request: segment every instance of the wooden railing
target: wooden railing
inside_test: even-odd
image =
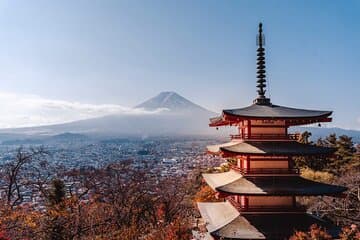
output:
[[[271,139],[278,140],[297,140],[300,138],[300,134],[249,134],[242,134],[244,135],[238,134],[234,134],[236,135],[230,135],[231,137],[231,139],[246,139],[265,140],[273,140]]]
[[[242,207],[240,203],[235,201],[232,197],[227,197],[229,198],[226,198],[236,209],[242,212],[302,212],[306,211],[306,207],[302,205],[298,204],[297,204],[294,206],[275,205],[271,206],[252,206]]]
[[[247,174],[299,174],[300,172],[301,171],[297,168],[249,168],[251,169],[244,168],[240,168],[234,165],[230,165],[231,169],[232,169],[241,173],[242,174],[246,175]]]

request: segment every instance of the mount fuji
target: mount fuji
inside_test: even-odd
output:
[[[217,115],[217,114],[200,106],[185,98],[175,92],[162,92],[154,97],[134,107],[135,112],[139,112],[139,114],[117,114],[60,124],[34,127],[7,129],[0,130],[0,141],[5,135],[7,140],[11,135],[38,136],[48,136],[66,133],[82,134],[87,135],[112,136],[182,136],[211,135],[216,134],[216,130],[208,126],[209,118]]]
[[[121,113],[67,123],[43,126],[7,129],[0,129],[0,141],[9,141],[25,139],[42,138],[46,138],[59,135],[63,139],[72,138],[82,136],[118,137],[129,137],[176,136],[225,136],[231,132],[235,132],[237,129],[221,128],[219,132],[208,126],[209,118],[219,115],[196,104],[180,95],[175,92],[162,92],[157,95],[133,107],[133,114]],[[307,130],[313,133],[312,139],[315,140],[319,137],[324,137],[335,132],[338,136],[344,134],[353,137],[354,142],[360,143],[360,131],[356,130],[347,130],[339,128],[327,128],[300,127],[293,128],[289,131],[303,131]]]
[[[189,111],[202,112],[210,114],[216,114],[194,103],[183,97],[175,92],[162,92],[157,95],[154,97],[134,107],[137,108],[141,108],[146,110],[150,110],[163,109],[161,108],[167,109],[174,112],[177,111],[181,111],[179,112],[185,111],[185,112]]]

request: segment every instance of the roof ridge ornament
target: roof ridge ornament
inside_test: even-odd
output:
[[[262,46],[265,46],[265,37],[263,33],[262,32],[262,24],[260,21],[259,26],[259,32],[256,40],[258,48],[257,51],[257,88],[258,96],[254,101],[255,104],[262,105],[270,105],[270,99],[266,98],[265,94],[266,90],[265,91],[266,85],[266,77],[265,72],[266,74],[265,65],[265,48]]]

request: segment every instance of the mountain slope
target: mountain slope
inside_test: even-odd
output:
[[[136,108],[141,108],[149,112],[138,114],[120,114],[78,121],[62,124],[8,130],[0,130],[0,135],[6,133],[10,133],[33,135],[51,135],[69,132],[70,133],[94,134],[98,135],[146,136],[200,135],[216,134],[216,130],[208,127],[209,118],[218,115],[190,101],[174,92],[162,92],[156,96],[136,106]],[[164,109],[161,111],[154,111],[159,109]]]
[[[174,92],[161,92],[160,94],[136,106],[135,108],[141,108],[149,112],[141,114],[123,114],[113,115],[61,124],[35,127],[12,129],[4,129],[0,130],[0,141],[5,141],[23,139],[27,139],[32,136],[45,136],[67,133],[77,133],[89,135],[122,136],[175,136],[198,135],[227,135],[229,132],[236,133],[236,128],[220,128],[220,132],[208,126],[209,118],[218,115],[190,101]],[[336,133],[338,136],[344,134],[353,137],[354,142],[360,142],[360,131],[335,128],[295,127],[294,127],[289,130],[293,132],[298,131],[302,132],[307,130],[312,132],[312,140],[329,135],[331,133]],[[156,111],[159,109],[163,109],[163,111]],[[68,135],[58,135],[63,137]]]
[[[178,94],[175,92],[169,91],[167,92],[162,92],[157,95],[154,97],[134,107],[137,108],[142,108],[146,110],[154,110],[158,109],[163,108],[169,109],[171,111],[201,111],[208,112],[212,112],[192,102]]]

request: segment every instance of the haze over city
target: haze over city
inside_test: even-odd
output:
[[[357,95],[360,85],[358,79],[360,50],[356,47],[360,39],[360,23],[358,13],[360,6],[358,1],[337,2],[319,1],[306,3],[283,1],[228,1],[224,3],[216,1],[64,1],[59,2],[41,1],[1,1],[0,6],[1,37],[0,42],[0,85],[0,128],[43,125],[66,122],[118,113],[134,113],[132,107],[164,91],[173,91],[214,112],[219,112],[225,107],[239,107],[248,105],[256,96],[255,81],[256,46],[255,41],[258,21],[263,21],[265,25],[268,91],[273,103],[285,103],[290,106],[333,110],[334,123],[324,125],[360,130],[360,102]],[[147,113],[137,109],[135,114]]]

